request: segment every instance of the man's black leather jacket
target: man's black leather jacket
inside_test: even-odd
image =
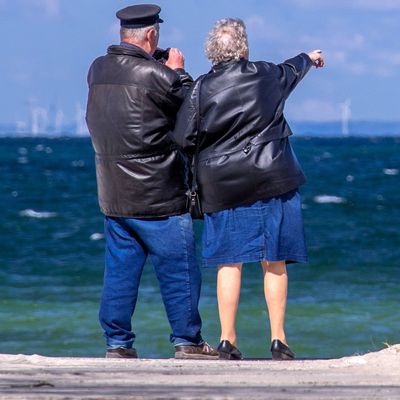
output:
[[[86,118],[96,156],[96,168],[99,202],[102,212],[109,216],[140,218],[161,217],[180,214],[186,211],[186,191],[185,164],[176,145],[171,142],[168,133],[174,126],[176,114],[193,79],[182,70],[176,72],[156,61],[138,46],[110,46],[106,55],[98,58],[91,65],[88,75],[89,92]]]
[[[200,145],[198,168],[198,182],[203,211],[213,212],[248,204],[289,192],[305,182],[304,175],[288,140],[292,132],[283,115],[284,103],[299,81],[305,76],[313,63],[307,55],[303,53],[279,65],[265,62],[252,62],[246,59],[225,62],[217,65],[206,75],[199,78],[192,87],[179,111],[172,137],[189,155],[193,155],[197,139]],[[200,86],[200,134],[197,138],[197,104]]]

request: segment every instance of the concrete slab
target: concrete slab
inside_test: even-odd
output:
[[[162,359],[114,360],[99,358],[54,358],[35,355],[0,355],[0,400],[26,400],[127,399],[247,399],[364,399],[400,399],[400,345],[396,345],[379,352],[339,359],[321,360],[274,361],[268,360],[218,361],[202,361]]]

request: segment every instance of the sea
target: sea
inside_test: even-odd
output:
[[[298,358],[323,358],[340,357],[380,350],[400,340],[400,136],[384,137],[377,126],[377,134],[366,137],[321,137],[303,135],[290,139],[307,177],[307,182],[301,189],[306,234],[309,252],[309,263],[288,265],[289,288],[286,318],[286,332],[289,343]],[[79,357],[104,357],[105,343],[98,320],[98,307],[102,286],[104,255],[103,217],[98,208],[93,148],[88,137],[1,137],[0,142],[0,297],[0,353]],[[238,346],[247,358],[268,358],[270,337],[268,316],[263,293],[261,266],[257,264],[246,264],[243,269],[242,287],[237,320]],[[132,321],[137,338],[135,346],[142,358],[170,358],[175,354],[169,339],[170,330],[162,303],[159,288],[152,265],[148,263],[143,274],[137,308]],[[213,345],[218,345],[220,332],[216,296],[216,270],[202,268],[203,281],[200,308],[203,321],[203,337]],[[203,221],[195,221],[196,242],[199,250]]]

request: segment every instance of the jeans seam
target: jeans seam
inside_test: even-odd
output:
[[[190,271],[189,267],[188,250],[187,237],[185,233],[184,224],[184,218],[183,216],[179,216],[179,222],[180,228],[184,243],[184,253],[185,261],[187,276],[186,285],[188,290],[189,296],[189,297],[188,301],[189,305],[187,309],[188,315],[188,321],[191,325],[192,323],[192,295],[190,283]]]

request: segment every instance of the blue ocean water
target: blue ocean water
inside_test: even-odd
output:
[[[290,345],[299,357],[337,357],[376,350],[400,341],[400,236],[399,232],[400,214],[400,138],[315,138],[294,138],[292,142],[309,181],[301,190],[304,202],[304,215],[310,260],[308,264],[289,265],[289,291],[286,328]],[[102,236],[103,220],[97,205],[93,152],[88,138],[0,138],[0,206],[3,211],[0,215],[0,353],[18,353],[54,356],[104,356],[104,340],[97,320],[98,304],[102,283],[104,242]],[[267,314],[263,294],[261,268],[256,264],[246,264],[244,270],[237,326],[240,350],[248,357],[269,357],[269,336]],[[155,276],[150,263],[143,274],[138,304],[133,323],[137,338],[136,346],[141,357],[171,357],[174,351],[168,340],[169,329]],[[212,344],[218,344],[219,328],[215,290],[215,270],[203,269],[203,285],[201,303],[204,336]],[[201,236],[202,223],[195,221],[197,244]]]

